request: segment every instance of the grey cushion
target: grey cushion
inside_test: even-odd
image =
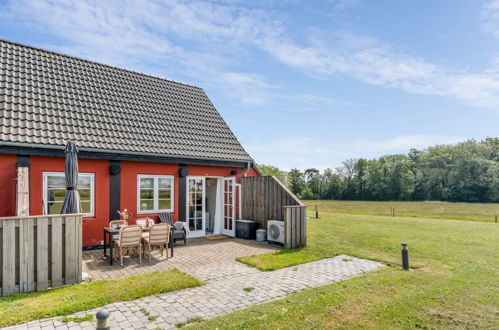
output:
[[[182,222],[178,221],[173,224],[175,228],[175,230],[179,231],[183,231],[184,230],[184,226]]]

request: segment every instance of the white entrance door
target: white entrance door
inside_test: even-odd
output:
[[[236,209],[235,200],[235,180],[234,176],[229,178],[223,178],[223,221],[221,233],[230,236],[235,237],[235,213]]]
[[[189,237],[197,237],[205,235],[205,206],[205,177],[188,177],[187,180],[187,223],[189,227],[190,232]]]

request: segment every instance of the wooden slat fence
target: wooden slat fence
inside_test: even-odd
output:
[[[5,296],[16,293],[29,292],[47,289],[80,282],[82,273],[82,214],[71,214],[69,215],[29,216],[19,217],[8,217],[0,218],[0,296]]]
[[[259,222],[261,228],[267,229],[267,220],[281,220],[285,221],[285,245],[289,248],[293,248],[306,245],[306,206],[276,178],[272,176],[260,176],[256,177],[245,177],[241,178],[242,203],[242,218],[252,220]]]
[[[285,206],[283,207],[285,214],[284,220],[285,222],[285,246],[289,248],[301,247],[306,245],[306,206],[299,205],[301,206]]]

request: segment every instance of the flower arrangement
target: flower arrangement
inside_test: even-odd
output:
[[[128,220],[131,215],[132,217],[132,214],[128,212],[127,208],[123,209],[123,211],[117,210],[119,211],[117,211],[120,216],[122,219],[123,220]]]

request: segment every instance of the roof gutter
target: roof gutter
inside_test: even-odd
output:
[[[145,157],[153,159],[155,158],[160,159],[170,159],[170,158],[182,160],[208,161],[219,162],[238,163],[243,167],[250,163],[246,160],[236,160],[205,157],[197,157],[176,155],[148,153],[141,152],[125,151],[110,149],[100,149],[84,147],[78,147],[80,152],[98,153],[105,154],[128,155],[130,156]],[[14,142],[0,141],[0,147],[5,146],[5,147],[38,149],[51,150],[57,150],[64,151],[65,147],[66,146],[30,143]]]

